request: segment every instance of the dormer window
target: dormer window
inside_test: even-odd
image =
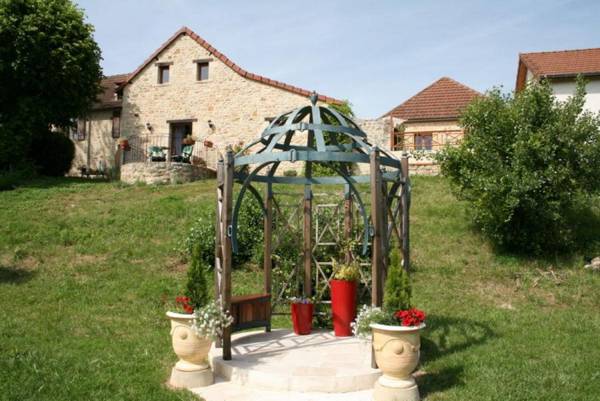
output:
[[[170,80],[170,64],[172,63],[157,63],[158,71],[158,83],[161,84],[165,84],[169,82]]]

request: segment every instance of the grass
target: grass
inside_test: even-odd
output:
[[[190,392],[169,390],[164,384],[176,357],[171,350],[168,323],[164,316],[171,300],[183,290],[186,266],[176,250],[199,209],[214,206],[214,180],[173,186],[123,186],[118,184],[65,179],[36,181],[12,191],[0,192],[0,374],[0,400],[194,400]],[[452,197],[443,178],[416,177],[414,181],[411,235],[415,304],[429,313],[428,329],[424,332],[419,382],[422,394],[428,400],[594,400],[600,393],[600,349],[597,334],[600,330],[600,275],[583,270],[583,254],[537,259],[494,252],[469,224],[466,207]],[[251,270],[235,271],[234,282],[237,292],[260,287],[260,276]],[[587,249],[600,254],[600,244],[591,240]],[[591,231],[600,239],[599,226]],[[596,203],[596,216],[600,216],[600,204]],[[276,324],[285,324],[286,319],[277,319]]]

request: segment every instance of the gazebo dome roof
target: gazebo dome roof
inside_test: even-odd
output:
[[[352,119],[333,108],[317,105],[318,94],[313,93],[310,98],[311,104],[282,114],[273,119],[264,130],[258,139],[249,144],[235,156],[235,166],[242,166],[252,164],[273,164],[271,177],[280,163],[285,161],[292,162],[298,161],[323,163],[327,162],[350,163],[369,163],[369,155],[376,147],[369,143],[367,135]],[[384,155],[381,161],[382,165],[400,170],[400,161],[392,155],[382,151]],[[260,147],[252,154],[247,153],[256,146]],[[291,183],[302,183],[297,180],[285,180]],[[343,176],[342,172],[338,172],[339,176]]]

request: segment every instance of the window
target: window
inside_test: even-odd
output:
[[[112,138],[119,138],[120,136],[120,117],[121,113],[119,110],[115,110],[114,112],[113,110],[112,123]]]
[[[197,65],[197,81],[203,81],[208,80],[209,76],[209,63],[207,62],[198,62]]]
[[[402,130],[394,128],[392,139],[392,150],[395,151],[403,150],[404,148],[404,130]]]
[[[160,84],[164,84],[169,82],[170,75],[169,72],[169,65],[159,65],[158,68],[158,83]]]
[[[432,134],[430,133],[428,134],[415,134],[415,149],[418,150],[428,150],[428,151],[432,150]]]
[[[77,121],[77,125],[76,136],[78,141],[82,141],[86,139],[86,129],[87,121],[84,117],[83,119],[78,119]]]

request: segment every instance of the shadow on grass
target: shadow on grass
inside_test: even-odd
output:
[[[472,347],[480,345],[497,337],[494,331],[486,324],[473,320],[461,318],[452,318],[444,316],[428,315],[427,320],[427,327],[421,337],[421,362],[431,362],[444,357],[467,350]],[[441,370],[426,373],[417,377],[417,381],[419,385],[421,396],[425,397],[434,393],[441,392],[453,387],[459,386],[464,384],[462,377],[464,369],[463,365],[443,367]]]
[[[10,266],[6,266],[0,265],[0,284],[22,284],[32,279],[35,274],[35,271],[27,270],[14,267]]]
[[[431,315],[427,317],[427,323],[428,327],[422,335],[421,342],[422,357],[423,361],[430,362],[448,355],[466,350],[471,347],[479,345],[497,337],[493,330],[486,324],[472,320],[459,318],[453,318],[442,316]]]
[[[453,387],[460,386],[464,384],[462,377],[464,369],[462,366],[455,366],[451,367],[447,367],[437,372],[425,374],[416,378],[416,379],[421,397],[425,397],[438,392],[442,392]]]

